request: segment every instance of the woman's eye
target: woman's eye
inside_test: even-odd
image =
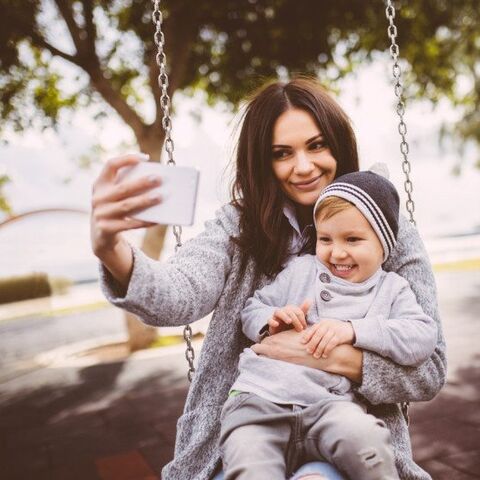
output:
[[[274,159],[279,159],[287,157],[289,154],[289,152],[285,150],[276,150],[272,152],[272,155]]]
[[[323,141],[317,141],[311,144],[310,145],[310,149],[313,150],[318,150],[322,149],[326,147],[326,143]]]

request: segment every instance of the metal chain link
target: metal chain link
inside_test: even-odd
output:
[[[410,177],[411,171],[411,165],[408,158],[409,146],[406,140],[407,128],[404,118],[405,110],[405,103],[403,93],[403,87],[401,79],[402,70],[398,62],[400,50],[396,42],[397,32],[397,28],[394,22],[395,16],[395,8],[392,0],[386,0],[386,14],[389,24],[387,30],[388,36],[391,40],[391,44],[389,50],[394,63],[392,67],[392,71],[394,80],[394,91],[398,101],[396,107],[396,111],[399,118],[398,131],[401,137],[400,150],[403,157],[402,168],[405,175],[404,189],[407,194],[406,208],[409,215],[409,221],[414,225],[416,225],[413,214],[415,210],[415,206],[412,195],[413,189],[413,184]]]
[[[403,87],[401,81],[401,68],[398,62],[399,54],[399,47],[396,42],[397,32],[397,28],[394,22],[395,14],[395,9],[392,0],[386,0],[386,9],[385,13],[389,23],[387,30],[387,34],[391,41],[390,49],[390,54],[394,62],[392,70],[394,81],[394,91],[398,100],[396,109],[399,119],[398,131],[401,137],[400,150],[403,157],[402,168],[405,175],[404,189],[407,194],[406,208],[409,214],[409,221],[414,225],[416,225],[413,215],[415,209],[415,205],[412,196],[413,188],[413,184],[410,178],[411,169],[411,165],[408,159],[409,146],[406,140],[407,128],[404,118],[405,110],[405,104],[403,94]],[[409,402],[402,402],[401,407],[402,413],[408,426],[410,422],[409,413]]]
[[[168,157],[167,165],[176,166],[173,156],[174,143],[171,137],[172,123],[170,112],[171,101],[167,91],[169,85],[169,81],[166,66],[166,56],[164,51],[165,39],[162,29],[163,16],[160,7],[160,0],[152,0],[153,7],[152,20],[155,27],[154,41],[157,47],[156,62],[159,68],[158,84],[161,89],[160,105],[163,113],[162,126],[165,132],[165,140],[164,144]],[[191,383],[195,370],[194,363],[195,354],[192,344],[192,332],[191,328],[188,324],[184,329],[183,336],[187,344],[185,356],[189,365],[189,370],[187,376]],[[182,227],[174,224],[173,231],[176,239],[175,252],[182,246]]]

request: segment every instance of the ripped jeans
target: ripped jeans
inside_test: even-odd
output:
[[[372,415],[366,413],[363,407],[353,402],[341,400],[321,401],[305,408],[295,405],[279,405],[249,393],[241,393],[228,399],[223,408],[221,419],[222,423],[220,442],[225,480],[236,479],[240,480],[273,479],[282,479],[289,478],[300,464],[315,460],[322,460],[334,465],[348,477],[357,480],[398,480],[390,438],[390,433],[383,422]]]

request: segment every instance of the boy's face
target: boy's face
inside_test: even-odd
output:
[[[353,206],[336,214],[328,219],[317,218],[317,233],[316,254],[320,261],[329,268],[332,274],[351,282],[359,283],[365,281],[376,272],[383,262],[383,248],[376,234],[370,224],[358,209]]]

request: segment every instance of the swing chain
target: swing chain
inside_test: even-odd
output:
[[[176,165],[173,156],[174,144],[171,137],[172,123],[170,115],[170,107],[171,103],[167,90],[169,83],[166,65],[166,55],[164,51],[165,39],[162,29],[163,15],[160,9],[160,0],[153,0],[153,7],[152,20],[155,27],[154,41],[157,47],[156,62],[159,68],[158,83],[161,90],[160,105],[163,113],[162,126],[165,132],[165,149],[168,155],[168,165]]]
[[[398,100],[396,110],[399,120],[398,131],[401,137],[400,150],[403,156],[402,169],[405,175],[404,189],[407,194],[406,208],[409,214],[409,221],[414,225],[416,225],[413,215],[415,209],[415,205],[412,196],[413,184],[410,178],[411,169],[411,165],[408,159],[409,146],[406,140],[407,128],[404,118],[405,110],[405,104],[403,94],[403,87],[401,81],[401,68],[398,62],[399,52],[399,47],[396,42],[397,32],[397,28],[394,22],[395,14],[395,9],[392,0],[386,0],[386,16],[389,22],[387,30],[388,36],[391,41],[390,50],[390,54],[394,62],[392,69],[394,80],[394,91]],[[402,402],[400,406],[408,427],[410,422],[409,413],[409,402]]]
[[[195,356],[194,350],[191,343],[192,337],[192,330],[189,324],[184,327],[183,336],[187,344],[187,347],[185,353],[185,357],[190,367],[187,374],[188,379],[191,383],[195,369],[193,363]]]
[[[171,103],[170,98],[167,92],[169,82],[166,64],[166,56],[164,51],[165,39],[162,29],[163,16],[160,7],[160,0],[152,0],[153,6],[152,19],[155,29],[154,40],[157,47],[156,62],[159,68],[158,84],[161,89],[160,106],[163,112],[162,125],[165,132],[165,147],[168,157],[168,165],[176,166],[173,156],[174,143],[171,137],[172,123],[170,115],[170,107]],[[187,344],[185,356],[189,365],[187,377],[191,383],[195,370],[194,363],[193,363],[195,356],[192,344],[192,328],[188,325],[184,327],[183,336]],[[177,225],[173,225],[173,232],[176,239],[175,252],[182,246],[182,227]]]
[[[386,0],[386,16],[389,22],[387,30],[388,36],[391,41],[390,49],[390,54],[394,62],[392,69],[394,80],[394,92],[397,99],[396,111],[399,119],[398,131],[401,137],[400,150],[403,157],[402,168],[405,175],[404,188],[407,195],[406,208],[409,215],[409,221],[414,225],[416,225],[413,214],[415,210],[415,206],[412,195],[413,189],[413,184],[410,178],[411,166],[408,156],[409,150],[409,146],[406,139],[407,127],[404,118],[405,110],[404,91],[401,79],[402,70],[398,62],[399,54],[399,47],[396,42],[397,32],[397,28],[394,22],[395,14],[395,8],[392,0]]]

